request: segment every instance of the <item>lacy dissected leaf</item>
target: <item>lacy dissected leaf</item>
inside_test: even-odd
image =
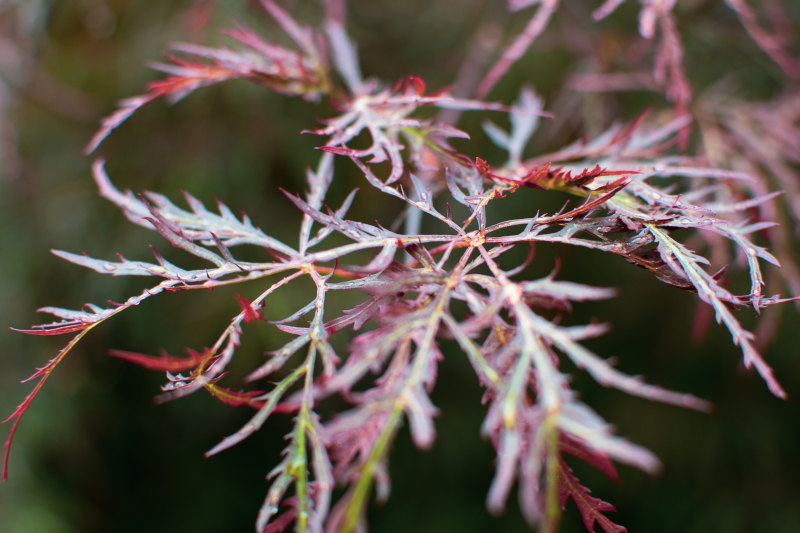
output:
[[[753,345],[754,337],[752,333],[744,329],[734,316],[727,304],[737,302],[736,297],[720,286],[716,279],[705,271],[700,264],[703,260],[658,228],[651,225],[649,229],[658,243],[659,251],[666,262],[672,265],[673,269],[682,271],[686,277],[696,289],[700,298],[714,308],[716,321],[724,324],[730,332],[734,343],[740,347],[743,353],[745,366],[749,368],[753,365],[766,383],[772,393],[784,399],[787,395],[774,376],[771,368],[764,360]],[[762,305],[769,303],[775,303],[779,300],[766,301],[762,299]]]
[[[26,382],[34,379],[38,380],[31,391],[17,407],[11,415],[1,422],[3,423],[13,422],[8,436],[4,444],[4,449],[2,471],[2,477],[3,481],[7,480],[8,474],[10,453],[15,434],[24,415],[56,367],[77,344],[82,338],[91,328],[90,327],[81,331],[71,339],[67,345],[59,351],[59,353],[44,366],[36,370],[36,372],[24,381]]]
[[[93,174],[101,195],[119,207],[129,220],[148,229],[155,229],[176,246],[185,246],[187,250],[215,262],[226,258],[216,255],[217,259],[211,259],[210,251],[199,251],[196,241],[206,246],[213,246],[223,255],[227,254],[225,249],[242,245],[250,245],[259,246],[282,256],[292,256],[297,253],[290,247],[265,233],[251,222],[247,215],[237,218],[230,209],[221,202],[217,202],[218,214],[210,211],[198,200],[189,193],[184,193],[184,198],[191,210],[188,211],[177,206],[166,197],[157,193],[148,192],[138,197],[128,190],[120,191],[114,186],[105,171],[103,159],[93,164]]]
[[[605,514],[616,511],[615,507],[609,503],[592,496],[589,489],[583,486],[563,459],[558,457],[558,497],[559,503],[563,509],[570,498],[574,502],[580,513],[587,531],[591,532],[595,530],[595,525],[599,525],[605,533],[627,533],[627,529],[613,522]]]
[[[365,159],[371,164],[390,161],[392,169],[390,175],[380,183],[387,185],[396,182],[404,173],[406,166],[402,153],[405,147],[419,146],[416,140],[422,137],[431,142],[435,150],[448,154],[453,151],[446,142],[448,138],[470,138],[467,134],[450,126],[412,117],[419,108],[427,106],[443,109],[507,111],[508,107],[503,105],[453,97],[445,92],[425,95],[426,87],[421,78],[411,77],[391,89],[376,89],[373,93],[357,95],[353,100],[339,104],[345,109],[338,117],[326,121],[328,126],[310,131],[315,134],[329,137],[327,143],[320,148],[327,152],[359,159]],[[368,148],[358,149],[347,146],[355,139],[367,131],[372,143]],[[411,153],[410,159],[423,159]],[[526,113],[537,113],[526,109]]]
[[[243,79],[266,86],[279,93],[314,98],[328,91],[327,78],[322,64],[323,58],[309,29],[300,26],[281,8],[271,0],[261,0],[262,4],[301,50],[296,51],[265,41],[252,30],[243,25],[236,29],[228,30],[227,34],[248,48],[242,51],[235,51],[225,47],[213,48],[183,43],[174,44],[172,49],[193,59],[184,59],[174,56],[167,56],[168,63],[152,63],[152,68],[168,74],[168,78],[150,83],[145,94],[120,101],[118,110],[102,121],[102,126],[88,144],[86,152],[91,153],[107,138],[110,133],[145,105],[159,98],[167,97],[174,103],[197,89],[234,79]]]
[[[561,456],[571,455],[618,481],[615,461],[652,473],[661,467],[654,453],[616,434],[613,427],[581,399],[570,373],[585,372],[600,385],[640,397],[706,412],[711,405],[700,398],[653,385],[618,368],[614,360],[588,349],[585,341],[608,333],[611,325],[597,320],[575,323],[569,313],[582,302],[613,298],[617,290],[558,278],[557,272],[538,279],[530,275],[536,243],[585,248],[617,258],[621,277],[631,263],[709,304],[743,353],[746,366],[754,366],[777,396],[786,395],[735,314],[737,307],[758,311],[786,300],[764,294],[763,262],[781,266],[763,244],[770,235],[772,193],[746,168],[711,168],[705,161],[669,151],[688,140],[690,88],[683,69],[683,51],[672,2],[642,1],[639,13],[640,36],[655,42],[650,86],[665,92],[678,117],[666,121],[650,113],[549,153],[529,156],[545,102],[526,86],[512,106],[483,99],[547,27],[560,5],[558,0],[510,1],[511,10],[533,7],[527,27],[499,51],[484,75],[474,72],[478,98],[458,97],[461,87],[431,93],[422,79],[411,75],[393,87],[363,76],[355,48],[344,28],[344,2],[323,1],[324,17],[319,27],[303,26],[273,0],[260,0],[292,45],[268,41],[243,24],[226,32],[238,49],[178,44],[165,62],[153,65],[168,76],[149,85],[144,95],[123,101],[90,142],[90,152],[143,105],[162,97],[174,102],[202,87],[237,78],[311,101],[330,95],[335,115],[310,133],[325,137],[317,166],[305,171],[306,193],[283,192],[299,216],[297,246],[286,244],[219,201],[213,210],[187,192],[183,208],[161,194],[116,189],[98,160],[92,170],[101,196],[114,203],[131,222],[154,232],[203,266],[183,269],[152,250],[153,260],[103,260],[68,252],[53,252],[71,263],[111,276],[153,276],[158,283],[120,303],[79,309],[43,308],[58,320],[24,331],[38,335],[75,334],[67,346],[30,378],[39,381],[11,416],[4,467],[19,421],[56,366],[88,331],[121,311],[166,292],[248,282],[248,292],[225,297],[231,315],[209,348],[180,357],[114,350],[110,355],[166,374],[160,402],[204,389],[227,405],[252,407],[251,419],[209,449],[208,457],[237,445],[282,413],[293,417],[282,456],[268,476],[269,488],[256,520],[257,531],[351,531],[366,527],[366,508],[372,492],[381,503],[390,496],[389,455],[402,424],[408,423],[411,441],[422,450],[434,445],[438,410],[431,399],[445,352],[473,368],[487,407],[482,431],[497,452],[496,470],[486,500],[491,512],[502,512],[515,483],[527,523],[547,530],[558,522],[558,509],[573,499],[588,531],[625,532],[606,515],[616,509],[583,486]],[[508,155],[500,164],[454,148],[470,136],[444,113],[429,119],[431,110],[498,112],[509,116],[510,130],[484,122],[486,135]],[[774,154],[770,143],[737,141],[748,155],[785,181],[797,159],[791,118],[759,117],[766,131],[771,124],[787,138]],[[250,368],[244,380],[263,391],[224,385],[246,334],[257,329],[281,336]],[[785,71],[789,64],[782,46],[771,46],[745,3],[729,0],[751,35]],[[355,202],[370,202],[378,195],[401,204],[392,221],[357,220]],[[362,193],[334,186],[342,162],[360,172],[370,187]],[[729,266],[749,272],[749,290],[738,290],[723,279]],[[541,212],[542,199],[564,192],[574,198],[555,211]],[[717,110],[713,122],[721,132],[741,131],[741,124]],[[607,17],[625,0],[606,0],[593,12],[596,19]],[[241,261],[245,244],[263,255],[256,261]],[[328,416],[327,403],[345,405]],[[289,295],[276,303],[274,294],[285,289]]]

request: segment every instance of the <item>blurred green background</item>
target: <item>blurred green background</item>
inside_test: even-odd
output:
[[[0,486],[0,531],[10,533],[174,531],[249,532],[268,485],[263,477],[278,460],[288,422],[276,416],[263,431],[233,449],[206,461],[201,455],[250,417],[246,408],[230,408],[201,393],[168,405],[152,405],[163,376],[106,357],[107,348],[173,353],[210,344],[235,309],[234,291],[218,290],[213,293],[169,295],[122,314],[93,332],[56,371],[24,419],[13,446],[9,481]],[[133,259],[148,259],[151,241],[166,255],[172,251],[149,232],[129,224],[111,205],[97,197],[83,147],[119,98],[139,94],[156,75],[145,64],[160,59],[170,42],[228,43],[218,32],[237,18],[262,31],[275,31],[256,2],[192,0],[150,2],[86,0],[0,2],[0,324],[24,328],[40,320],[34,309],[48,305],[76,308],[85,302],[119,301],[144,287],[142,280],[104,277],[59,260],[46,251],[56,248],[110,259],[118,251]],[[717,404],[716,412],[706,415],[649,403],[604,390],[579,373],[575,382],[586,401],[630,439],[653,450],[666,466],[656,478],[623,466],[619,485],[578,464],[576,471],[595,494],[618,507],[612,518],[635,532],[800,532],[800,363],[798,359],[797,308],[785,306],[775,341],[764,353],[791,397],[786,403],[772,397],[758,377],[741,369],[740,355],[723,329],[714,327],[704,340],[692,342],[690,333],[697,308],[691,296],[671,289],[631,266],[584,250],[541,249],[536,257],[541,273],[551,269],[555,254],[562,259],[561,278],[621,288],[619,299],[578,307],[575,321],[596,317],[615,324],[612,333],[590,344],[599,353],[617,355],[622,369],[674,389],[692,392]],[[154,102],[114,133],[99,152],[118,187],[157,190],[175,199],[184,188],[208,204],[218,197],[235,211],[246,211],[257,224],[291,243],[299,216],[277,190],[302,191],[304,168],[318,160],[317,137],[298,135],[332,110],[237,82],[199,91],[175,106]],[[372,532],[526,531],[513,495],[503,518],[491,518],[483,505],[494,465],[491,445],[479,437],[481,393],[465,360],[450,349],[432,399],[440,409],[437,444],[428,452],[415,451],[405,431],[400,434],[392,455],[393,494],[388,504],[370,509]],[[402,1],[351,2],[350,29],[361,50],[364,72],[390,81],[412,74],[422,76],[433,90],[453,82],[480,26],[511,34],[522,28],[529,15],[508,17],[501,2]],[[612,118],[632,119],[647,106],[666,106],[661,96],[642,92],[604,97],[563,93],[564,77],[588,58],[579,42],[600,38],[613,51],[631,38],[638,6],[626,4],[612,21],[581,27],[594,3],[569,2],[536,47],[491,95],[494,100],[513,101],[521,83],[531,82],[550,104],[581,111],[544,125],[532,155],[574,137],[578,131],[606,126]],[[730,71],[742,82],[741,91],[747,97],[769,99],[785,88],[779,72],[747,38],[722,1],[683,1],[687,69],[695,87],[702,90]],[[31,337],[0,329],[0,412],[9,415],[33,385],[17,383],[56,354],[68,337]],[[248,330],[240,353],[244,370],[277,343],[270,331]],[[476,114],[460,124],[476,135],[465,150],[497,157],[478,129],[487,116]],[[363,189],[351,215],[368,221],[381,216],[387,208]],[[360,183],[346,165],[338,164],[340,195]],[[584,531],[571,502],[564,517],[563,532]],[[274,304],[276,316],[289,314],[292,296],[287,292]],[[316,13],[316,3],[296,2],[294,11]]]

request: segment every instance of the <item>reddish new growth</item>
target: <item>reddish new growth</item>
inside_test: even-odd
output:
[[[209,348],[180,357],[113,351],[112,356],[167,374],[161,400],[175,399],[203,389],[225,403],[256,409],[251,420],[208,452],[210,456],[238,443],[260,429],[276,413],[291,413],[294,423],[280,464],[267,468],[271,484],[257,518],[257,531],[352,531],[364,524],[366,506],[374,487],[377,499],[389,497],[389,451],[401,425],[408,422],[412,441],[422,449],[435,444],[437,409],[430,397],[444,356],[461,359],[485,390],[483,434],[497,451],[496,472],[486,500],[490,511],[502,512],[514,485],[519,486],[521,511],[531,526],[554,532],[565,504],[573,500],[589,532],[598,526],[608,533],[627,531],[606,516],[615,509],[583,487],[564,458],[586,462],[617,480],[616,461],[654,473],[661,465],[653,453],[613,433],[612,427],[578,397],[566,368],[587,373],[601,385],[651,400],[706,411],[710,404],[689,394],[673,392],[625,374],[582,342],[607,333],[608,324],[571,324],[568,312],[580,302],[613,298],[616,291],[546,276],[533,280],[528,269],[536,243],[587,248],[648,270],[658,280],[690,292],[707,304],[740,349],[746,366],[755,368],[776,397],[787,396],[756,347],[754,335],[740,324],[736,309],[751,307],[757,312],[785,300],[762,292],[764,262],[779,266],[778,260],[752,238],[768,228],[772,197],[757,176],[707,165],[701,157],[678,156],[669,151],[690,129],[688,90],[672,2],[641,1],[640,29],[646,39],[659,39],[652,75],[677,110],[677,115],[646,115],[628,125],[614,124],[597,136],[530,158],[531,138],[543,113],[541,99],[526,86],[512,105],[485,102],[483,97],[544,30],[560,3],[556,0],[510,2],[515,9],[538,5],[527,29],[500,53],[478,87],[476,99],[454,97],[447,91],[429,93],[421,79],[413,76],[393,86],[362,76],[356,52],[343,27],[344,3],[328,0],[320,28],[302,26],[272,0],[261,2],[293,44],[291,48],[269,42],[244,27],[228,32],[245,50],[178,45],[174,49],[190,57],[155,66],[169,77],[149,85],[144,96],[122,101],[88,146],[90,152],[137,109],[156,98],[180,99],[197,88],[241,78],[284,94],[306,98],[331,97],[338,113],[312,132],[323,139],[304,194],[284,193],[298,211],[298,242],[282,242],[219,202],[213,211],[187,192],[183,208],[153,191],[140,196],[114,187],[99,160],[92,169],[101,196],[115,204],[127,218],[206,263],[203,268],[181,268],[153,251],[153,261],[103,260],[56,250],[57,256],[105,275],[155,277],[153,286],[119,304],[78,309],[43,308],[57,320],[26,331],[40,335],[74,334],[64,350],[31,377],[39,382],[13,414],[3,469],[6,476],[10,443],[22,417],[56,366],[93,327],[146,299],[170,292],[245,283],[255,298],[239,296],[229,303],[235,313]],[[491,163],[450,143],[470,135],[420,109],[501,113],[511,121],[508,130],[487,122],[484,131],[508,156]],[[239,391],[220,385],[246,331],[273,327],[290,336],[284,345],[272,348],[245,379],[267,390]],[[358,169],[367,188],[358,199],[370,203],[383,194],[403,203],[391,227],[347,217],[357,191],[336,202],[327,194],[339,168]],[[272,294],[303,279],[314,287],[314,294],[286,317],[269,316]],[[706,257],[709,247],[738,254],[751,282],[744,291],[724,283],[725,268]],[[730,2],[754,37],[786,69],[794,68],[781,49],[772,48],[742,2]],[[557,190],[576,198],[556,212],[540,212],[536,202]],[[522,213],[487,207],[512,195],[526,195]],[[733,118],[720,114],[704,118],[701,128],[736,129]],[[358,303],[344,310],[328,302],[331,291],[349,291]],[[348,406],[337,414],[321,417],[317,407],[335,397]],[[263,252],[259,260],[244,261],[238,251],[245,244]],[[594,13],[596,18],[608,17],[622,1],[608,0]],[[511,249],[531,250],[524,261],[508,267]],[[455,340],[458,349],[442,352],[442,340]],[[781,124],[779,117],[764,115],[764,124]]]

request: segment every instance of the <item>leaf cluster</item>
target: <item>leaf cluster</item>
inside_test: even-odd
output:
[[[102,274],[155,278],[151,286],[120,303],[76,309],[42,308],[56,320],[24,331],[40,335],[73,334],[65,349],[31,376],[35,387],[6,421],[12,422],[4,464],[20,420],[57,365],[88,332],[119,313],[165,293],[245,283],[260,290],[255,298],[236,297],[237,310],[211,345],[182,357],[113,351],[112,355],[167,375],[159,400],[172,400],[204,389],[226,404],[253,408],[252,419],[207,452],[212,456],[243,441],[280,413],[294,420],[281,461],[267,474],[271,484],[257,518],[257,531],[351,531],[365,527],[365,507],[373,491],[378,501],[389,497],[389,452],[400,427],[407,422],[415,446],[424,449],[434,445],[438,411],[431,398],[443,357],[461,357],[485,392],[482,432],[497,452],[496,472],[486,498],[489,511],[502,512],[516,482],[525,520],[545,531],[555,531],[567,500],[574,501],[588,530],[626,531],[607,516],[615,507],[589,494],[566,461],[581,460],[617,480],[615,460],[653,473],[661,467],[654,453],[615,434],[612,426],[579,397],[565,368],[574,367],[605,387],[657,401],[707,412],[709,403],[690,394],[673,392],[622,372],[583,342],[608,332],[606,323],[572,324],[569,315],[575,304],[615,297],[615,290],[560,279],[557,271],[533,280],[528,270],[537,244],[585,248],[620,258],[621,270],[631,264],[707,304],[741,351],[744,365],[756,369],[776,397],[787,396],[736,313],[748,307],[756,313],[787,300],[764,292],[763,263],[780,264],[756,237],[775,228],[766,215],[777,193],[767,192],[760,177],[676,152],[689,138],[691,91],[681,65],[681,50],[670,2],[643,2],[639,20],[642,37],[658,38],[652,78],[673,104],[672,115],[652,113],[548,153],[527,157],[544,105],[531,87],[523,87],[513,104],[487,102],[484,97],[543,30],[559,6],[558,0],[510,2],[513,9],[539,5],[525,31],[507,46],[468,99],[447,90],[432,92],[415,76],[390,85],[362,76],[356,49],[345,32],[342,3],[326,1],[320,27],[304,26],[272,0],[260,2],[290,40],[290,45],[271,43],[244,25],[228,32],[238,49],[177,44],[167,62],[153,65],[168,76],[147,86],[146,94],[121,101],[86,148],[90,153],[141,107],[161,97],[176,101],[203,87],[239,78],[311,102],[330,97],[336,114],[306,133],[321,137],[318,163],[306,171],[307,188],[303,193],[283,192],[302,217],[295,244],[277,239],[219,201],[213,210],[187,192],[182,207],[159,193],[118,190],[98,159],[92,171],[100,195],[121,210],[126,218],[200,261],[203,267],[174,265],[153,248],[151,261],[107,260],[56,250],[59,257]],[[291,338],[254,365],[245,382],[258,388],[245,390],[221,385],[244,335],[254,327],[274,327]],[[470,135],[429,110],[509,116],[508,130],[487,120],[483,130],[505,154],[505,161],[491,162],[454,146]],[[281,320],[264,319],[275,292],[303,281],[312,283],[315,295]],[[352,205],[384,194],[403,205],[390,227],[348,216]],[[707,249],[738,257],[750,280],[748,290],[739,293],[727,284],[725,267],[705,255]],[[366,190],[352,190],[338,206],[328,205],[331,185],[343,166],[358,169]],[[757,43],[790,71],[790,59],[767,43],[743,2],[730,2]],[[737,131],[736,119],[719,110],[700,119],[703,131]],[[559,193],[574,199],[556,212],[540,212],[538,198]],[[775,175],[796,187],[776,161],[792,157],[790,141],[775,158],[762,158]],[[494,207],[508,197],[524,197],[529,210],[511,215]],[[358,304],[344,309],[330,303],[337,290],[352,294]],[[348,407],[332,416],[323,416],[319,407],[337,397]],[[508,269],[500,263],[516,249],[526,250],[528,258]],[[609,16],[622,1],[608,0],[593,14],[598,20]],[[258,260],[241,260],[243,246],[257,250]],[[755,141],[746,146],[762,155],[766,149]],[[781,120],[762,109],[764,123]],[[456,354],[442,348],[446,342],[459,347]]]

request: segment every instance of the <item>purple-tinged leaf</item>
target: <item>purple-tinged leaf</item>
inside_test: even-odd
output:
[[[744,329],[725,303],[737,300],[727,290],[723,289],[713,277],[706,273],[698,264],[697,256],[673,239],[662,230],[650,225],[649,230],[658,242],[658,249],[667,262],[673,262],[678,264],[697,291],[699,297],[714,308],[716,321],[725,325],[731,334],[734,344],[740,346],[744,357],[744,363],[747,368],[754,366],[766,383],[770,391],[780,398],[785,399],[787,395],[774,376],[772,369],[763,359],[756,349],[753,343],[754,337],[752,333]]]
[[[332,57],[334,65],[337,71],[345,81],[350,93],[356,96],[365,93],[365,86],[358,59],[357,52],[355,46],[348,37],[342,25],[333,21],[329,21],[325,26],[325,30],[331,45]]]
[[[421,449],[428,449],[432,446],[435,439],[435,430],[433,422],[433,418],[438,412],[428,396],[421,387],[416,387],[404,396],[406,412],[409,420],[411,435],[415,445]]]

